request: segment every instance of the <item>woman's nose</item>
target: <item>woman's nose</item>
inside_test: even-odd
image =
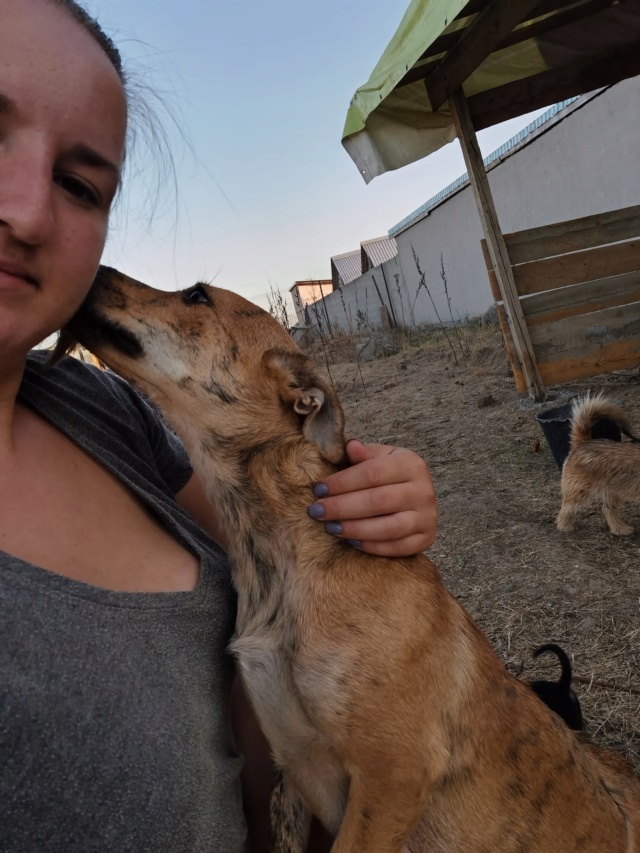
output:
[[[44,243],[51,235],[54,223],[52,168],[44,152],[37,150],[37,146],[31,146],[22,151],[6,152],[0,154],[0,225],[9,229],[16,240],[34,246]]]

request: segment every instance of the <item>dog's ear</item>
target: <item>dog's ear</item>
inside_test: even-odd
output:
[[[344,428],[344,417],[340,404],[333,388],[321,375],[314,364],[301,353],[283,350],[270,350],[263,356],[263,362],[269,374],[275,379],[280,397],[285,404],[303,418],[302,432],[307,439],[317,446],[324,458],[333,463],[338,463],[343,459],[345,451]]]

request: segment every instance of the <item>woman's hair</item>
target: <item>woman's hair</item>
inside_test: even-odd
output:
[[[162,121],[163,113],[185,139],[181,125],[165,100],[147,84],[136,80],[136,76],[125,72],[120,51],[98,23],[77,0],[48,0],[68,12],[73,19],[88,32],[105,53],[116,71],[123,87],[128,106],[127,127],[127,137],[124,162],[129,160],[129,152],[141,140],[151,155],[150,160],[157,172],[156,183],[146,181],[148,220],[152,219],[167,178],[174,195],[177,212],[177,181],[175,164],[168,135]],[[50,360],[52,364],[75,347],[75,341],[67,331],[63,330]]]
[[[103,30],[97,21],[75,0],[51,0],[57,5],[63,8],[90,34],[103,50],[111,62],[119,76],[122,83],[125,84],[126,80],[123,68],[121,56],[119,51],[112,40]]]
[[[95,18],[90,15],[78,0],[48,0],[53,4],[66,11],[95,41],[102,49],[114,67],[123,86],[128,109],[124,164],[130,160],[129,156],[136,148],[148,151],[147,164],[151,163],[157,174],[155,181],[145,180],[144,185],[147,196],[145,204],[145,218],[152,219],[168,178],[169,190],[178,196],[174,160],[166,127],[171,125],[182,135],[181,126],[166,98],[156,92],[148,82],[148,69],[142,75],[125,71],[120,51]],[[147,170],[146,164],[139,168],[134,165],[135,175]]]
[[[156,216],[160,203],[166,195],[177,216],[178,206],[178,197],[176,167],[168,127],[190,147],[177,109],[170,101],[166,92],[157,92],[148,81],[150,74],[148,68],[143,67],[141,72],[135,68],[125,70],[120,50],[94,17],[90,15],[79,0],[47,0],[68,13],[95,41],[102,49],[115,69],[122,84],[127,104],[127,133],[123,163],[129,173],[137,177],[145,172],[145,179],[142,183],[143,190],[137,196],[142,218],[149,223]],[[146,173],[150,169],[155,172],[155,179],[149,179]],[[136,39],[136,45],[144,45]],[[124,187],[121,180],[120,191]]]

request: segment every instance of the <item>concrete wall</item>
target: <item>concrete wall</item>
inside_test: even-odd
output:
[[[510,151],[488,171],[502,230],[506,233],[638,204],[640,200],[640,76],[623,82],[599,94],[577,109],[573,104]],[[482,315],[493,303],[480,244],[482,232],[471,188],[466,185],[396,237],[398,256],[385,271],[400,325],[401,315],[393,274],[398,274],[403,293],[406,325],[411,323],[409,307],[413,305],[413,324],[437,323],[436,309],[444,323],[452,320],[440,273],[441,254],[447,279],[452,313],[455,319]],[[367,302],[371,315],[379,302],[370,272],[343,288],[343,295],[354,316]],[[339,293],[334,293],[326,300],[329,317],[341,326],[340,314],[344,315]],[[420,278],[412,253],[414,248],[425,276],[426,287],[417,288]],[[371,271],[381,289],[383,285],[380,267]]]
[[[325,311],[333,330],[357,332],[370,327],[379,328],[381,324],[381,314],[380,310],[383,304],[387,311],[392,324],[394,316],[400,326],[409,325],[409,308],[407,295],[402,286],[401,273],[398,258],[394,257],[382,265],[375,268],[327,296],[323,301],[309,306],[308,313],[312,325],[318,325],[318,314],[324,331],[327,325]],[[400,293],[396,282],[396,275],[400,286]],[[402,320],[406,315],[406,323]]]

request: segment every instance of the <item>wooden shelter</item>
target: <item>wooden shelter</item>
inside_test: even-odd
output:
[[[528,319],[536,312],[523,302],[533,291],[519,292],[516,280],[517,258],[509,256],[517,244],[539,242],[546,234],[503,237],[477,140],[475,131],[539,108],[640,74],[640,0],[436,0],[413,0],[398,30],[365,86],[356,91],[348,116],[342,141],[366,180],[425,156],[457,136],[461,145],[485,237],[484,248],[518,385],[536,399],[544,399],[544,382]],[[566,254],[561,234],[572,231],[592,234],[579,250],[599,252],[599,275],[580,280],[580,262],[555,259],[555,267],[573,263],[572,272],[556,288],[591,282],[591,291],[581,300],[586,313],[609,288],[612,275],[631,275],[625,297],[638,302],[638,242],[630,248],[602,247],[606,241],[596,235],[601,221],[593,216],[587,224],[560,223],[554,243]],[[585,321],[600,358],[593,358],[585,346],[584,358],[564,359],[564,367],[544,370],[547,383],[598,373],[616,366],[640,363],[640,330],[632,323],[619,322],[610,328],[596,322]],[[636,208],[618,217],[628,225],[608,231],[620,240],[640,236],[640,219]],[[542,254],[526,275],[545,276],[552,265]],[[632,258],[622,272],[615,273],[615,260],[621,251]],[[606,311],[621,304],[614,301],[596,310]],[[610,346],[610,358],[602,357],[603,347]],[[604,328],[600,340],[592,330]],[[624,327],[630,336],[625,350]],[[535,293],[545,289],[535,284]]]

